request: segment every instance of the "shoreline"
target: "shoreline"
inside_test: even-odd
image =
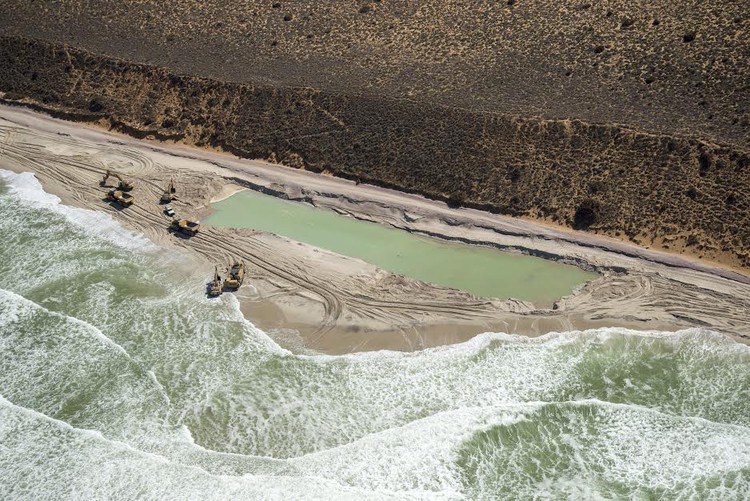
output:
[[[242,191],[246,191],[248,189],[240,187],[231,185],[226,185],[219,194],[211,198],[210,204],[214,204],[225,200]]]
[[[118,221],[143,233],[158,245],[179,245],[200,258],[208,267],[238,255],[250,263],[250,278],[257,292],[253,297],[239,297],[245,317],[267,332],[295,326],[300,334],[288,343],[332,354],[385,348],[411,350],[461,341],[490,330],[529,335],[602,326],[668,330],[699,326],[729,334],[745,343],[750,339],[750,299],[750,277],[738,270],[643,248],[614,239],[558,229],[535,222],[468,209],[455,209],[422,197],[258,161],[239,159],[226,153],[133,139],[81,124],[72,124],[18,107],[0,106],[0,127],[28,136],[34,148],[8,142],[7,131],[0,143],[0,154],[11,170],[32,170],[48,191],[61,197],[64,203],[112,213]],[[163,229],[167,223],[156,204],[160,187],[175,176],[180,198],[173,205],[181,216],[201,218],[210,210],[210,204],[247,188],[329,209],[360,219],[383,223],[415,233],[545,257],[597,270],[603,275],[556,302],[552,309],[538,308],[531,303],[514,300],[476,298],[467,293],[427,284],[389,273],[368,264],[265,233],[207,228],[192,241],[170,238]],[[102,203],[98,181],[105,164],[101,158],[108,158],[106,165],[136,179],[137,207],[117,212]],[[80,162],[81,151],[95,151],[97,167]],[[35,154],[45,157],[42,162],[23,162]]]

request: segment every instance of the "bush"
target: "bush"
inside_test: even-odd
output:
[[[601,206],[599,202],[587,197],[577,208],[574,215],[573,227],[576,229],[587,229],[598,222],[601,218]]]

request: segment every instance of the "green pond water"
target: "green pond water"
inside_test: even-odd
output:
[[[291,202],[247,189],[213,205],[214,212],[203,220],[203,224],[221,227],[252,228],[281,235],[347,256],[358,258],[387,270],[424,281],[467,291],[481,297],[514,298],[542,303],[549,303],[569,293],[578,285],[595,278],[596,274],[584,271],[576,267],[542,259],[476,246],[454,243],[417,235],[383,225],[359,220],[297,202]]]

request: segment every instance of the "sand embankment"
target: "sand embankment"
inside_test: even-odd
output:
[[[608,326],[666,330],[700,325],[746,340],[750,339],[750,278],[742,272],[647,249],[618,241],[469,209],[452,209],[440,202],[364,184],[182,146],[133,139],[84,126],[73,125],[22,109],[3,106],[0,110],[0,168],[35,172],[47,191],[57,194],[65,203],[106,212],[160,244],[179,246],[198,258],[209,276],[211,266],[238,257],[251,264],[250,281],[238,294],[247,317],[292,349],[308,348],[333,353],[387,348],[408,350],[460,341],[487,330],[535,335],[555,330]],[[576,264],[603,274],[547,309],[525,302],[506,299],[484,299],[389,273],[356,259],[344,257],[270,234],[243,230],[207,228],[190,241],[172,236],[165,230],[170,220],[162,214],[157,200],[170,177],[176,180],[179,198],[173,205],[182,216],[200,217],[208,212],[210,203],[243,186],[337,210],[355,217],[387,223],[406,230],[533,254]],[[98,183],[105,168],[111,168],[135,180],[136,206],[117,211],[102,200],[104,192]]]

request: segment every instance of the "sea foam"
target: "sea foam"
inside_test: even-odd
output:
[[[0,169],[0,179],[8,186],[9,192],[23,202],[34,207],[47,209],[62,215],[71,223],[97,237],[104,238],[113,243],[122,247],[144,251],[156,251],[158,247],[142,235],[125,229],[109,215],[94,211],[68,206],[61,203],[61,199],[55,195],[45,192],[41,184],[33,173],[28,172],[16,173],[11,171]]]

